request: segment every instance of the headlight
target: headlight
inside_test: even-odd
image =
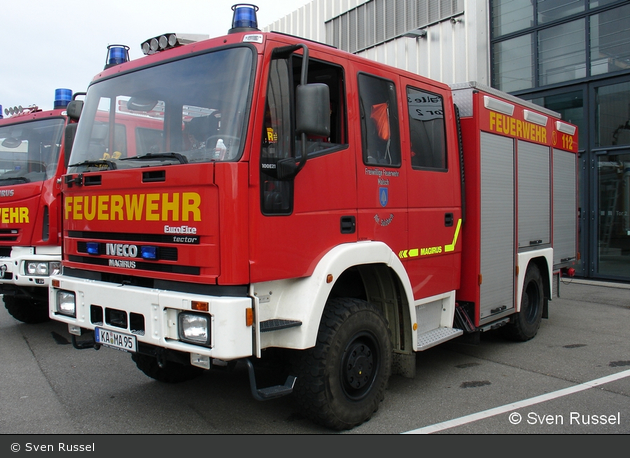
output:
[[[75,294],[71,292],[60,290],[56,291],[57,313],[71,317],[76,317],[76,307]]]
[[[44,276],[48,276],[49,267],[47,262],[29,261],[26,264],[26,273],[29,275]]]
[[[210,345],[210,316],[206,315],[185,313],[179,313],[179,335],[181,340],[190,343],[202,345]]]
[[[27,261],[25,271],[26,269],[26,274],[34,276],[46,276],[58,274],[60,271],[61,262],[53,262]]]

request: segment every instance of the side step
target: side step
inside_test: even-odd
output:
[[[247,363],[251,392],[253,396],[256,400],[263,401],[278,398],[292,393],[297,378],[291,375],[287,377],[287,379],[284,385],[279,385],[262,388],[257,388],[254,367],[249,358],[243,360]]]
[[[298,327],[302,325],[301,321],[294,320],[276,319],[272,319],[270,320],[264,321],[260,323],[260,333],[274,331],[294,327]]]
[[[438,328],[418,336],[418,345],[416,351],[423,351],[442,343],[460,336],[465,332],[461,329],[453,328]]]

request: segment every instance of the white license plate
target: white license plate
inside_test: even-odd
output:
[[[109,347],[129,352],[136,352],[137,342],[136,336],[121,333],[96,327],[94,331],[95,339],[96,343]]]

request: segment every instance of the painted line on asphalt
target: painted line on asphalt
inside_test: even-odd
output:
[[[409,431],[402,434],[428,434],[460,426],[477,421],[530,406],[586,390],[630,376],[630,369],[622,372],[597,379],[553,392],[531,398],[462,417]]]

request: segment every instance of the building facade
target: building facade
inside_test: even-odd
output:
[[[414,72],[448,84],[471,81],[490,86],[532,101],[562,114],[563,119],[578,125],[580,158],[579,236],[581,259],[577,274],[582,277],[630,282],[630,0],[315,0],[264,28],[325,43],[356,54]]]

